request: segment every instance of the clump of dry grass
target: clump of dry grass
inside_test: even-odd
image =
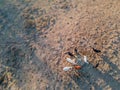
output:
[[[13,72],[12,72],[10,67],[5,66],[4,65],[5,69],[1,74],[0,72],[0,88],[2,88],[4,90],[4,89],[7,90],[13,85],[15,85],[17,80],[13,77]]]

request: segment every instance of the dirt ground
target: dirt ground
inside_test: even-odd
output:
[[[120,0],[0,0],[0,90],[119,90],[120,88]],[[70,57],[65,52],[70,52],[74,53],[76,47],[81,55],[86,55],[90,64],[85,65],[81,70],[76,71],[72,70],[67,72],[63,71],[63,67],[71,65],[66,60],[67,57]],[[101,51],[99,54],[93,51],[93,47]]]

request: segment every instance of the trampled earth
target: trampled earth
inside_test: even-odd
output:
[[[119,90],[120,88],[120,0],[0,0],[0,90]],[[71,56],[64,53],[69,52],[74,53],[74,49],[77,48],[78,52],[83,56],[87,56],[89,64],[87,64],[79,70],[73,70],[65,72],[63,69],[66,66],[71,66],[71,64],[65,60]]]

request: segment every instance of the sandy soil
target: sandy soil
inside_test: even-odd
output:
[[[120,0],[0,0],[0,90],[119,90],[120,86]],[[67,51],[74,53],[74,48],[78,48],[77,49],[81,55],[86,55],[88,58],[89,64],[85,66],[81,70],[75,71],[74,70],[67,72],[63,72],[63,67],[71,65],[65,60],[69,56],[64,53],[69,52]],[[92,47],[102,51],[99,54],[93,51]],[[95,67],[98,63],[98,65],[95,69]]]

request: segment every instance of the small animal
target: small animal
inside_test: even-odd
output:
[[[68,71],[72,69],[72,67],[64,67],[63,69],[64,71]]]
[[[76,57],[70,52],[66,52],[65,54],[67,54],[72,57]]]
[[[77,65],[73,67],[78,70],[82,68],[81,66]]]
[[[92,48],[94,52],[99,53],[102,51],[94,48]]]
[[[77,58],[81,58],[82,57],[78,51],[76,47],[74,50],[75,54],[76,59]]]
[[[76,55],[80,55],[76,47],[74,50],[74,51]]]
[[[76,48],[73,50],[77,53],[78,53],[77,48]]]
[[[87,60],[87,56],[84,56],[84,62],[88,64],[89,62]]]
[[[75,61],[69,58],[65,59],[70,63],[74,65],[78,64],[76,63],[75,62]]]
[[[93,67],[96,68],[99,66],[99,63],[98,63]]]

